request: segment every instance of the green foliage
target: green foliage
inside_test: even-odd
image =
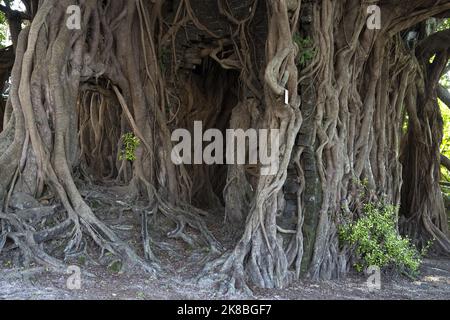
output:
[[[450,106],[446,106],[442,101],[438,100],[443,120],[443,138],[440,153],[450,158]],[[450,90],[450,71],[445,73],[440,80],[440,84],[444,87]],[[444,181],[450,182],[450,171],[445,168],[441,165],[441,179]],[[450,29],[450,19],[443,19],[440,23],[438,27],[438,31]],[[450,187],[442,186],[442,191],[444,195],[444,199],[446,200],[446,207],[449,208],[448,204],[450,197]],[[450,225],[450,218],[449,223]]]
[[[440,84],[445,87],[445,88],[450,89],[450,72],[449,72],[445,74],[444,74],[440,81]]]
[[[113,273],[119,273],[122,269],[122,262],[119,260],[115,260],[108,265],[108,270]]]
[[[6,18],[3,12],[0,12],[0,48],[4,48],[7,44],[8,36],[8,26]]]
[[[8,22],[4,13],[0,11],[0,48],[3,48],[11,44],[9,37],[9,27]],[[1,4],[14,10],[18,10],[19,11],[23,10],[23,8],[21,8],[22,3],[20,1],[16,0],[2,0],[4,1],[0,1]]]
[[[297,65],[301,67],[304,67],[311,63],[311,62],[314,58],[316,53],[313,40],[309,37],[304,37],[306,38],[301,37],[298,33],[295,33],[293,37],[293,42],[296,43],[299,49],[299,53],[297,57]]]
[[[86,257],[83,255],[82,255],[78,257],[78,263],[82,266],[84,266],[86,263]]]
[[[441,107],[441,111],[443,119],[444,124],[443,135],[444,133],[443,140],[441,147],[441,153],[450,158],[450,109],[442,104],[443,103],[440,103]]]
[[[120,153],[119,156],[119,160],[123,160],[134,161],[136,160],[136,151],[140,144],[140,140],[132,133],[127,133],[122,136],[123,143],[123,148]]]
[[[438,31],[447,30],[445,29],[450,29],[450,19],[444,19],[438,24],[437,31]]]
[[[146,294],[143,292],[137,292],[136,297],[138,300],[145,300],[146,298]]]
[[[397,208],[393,206],[382,203],[375,204],[371,203],[364,206],[364,216],[359,219],[355,222],[342,226],[339,232],[341,241],[348,244],[355,246],[358,261],[355,266],[359,272],[370,266],[377,266],[381,268],[388,267],[393,267],[398,271],[405,272],[410,275],[416,275],[419,269],[421,262],[421,255],[407,237],[400,236],[397,230]]]

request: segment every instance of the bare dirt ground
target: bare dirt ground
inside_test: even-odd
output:
[[[88,268],[89,275],[82,275],[81,290],[69,290],[66,285],[69,275],[47,272],[41,268],[24,271],[14,269],[0,270],[0,299],[37,300],[119,300],[163,300],[172,299],[176,300],[219,299],[266,299],[270,300],[313,299],[417,299],[445,300],[450,299],[450,260],[446,260],[426,260],[422,268],[422,274],[419,280],[415,281],[401,278],[393,279],[382,279],[382,287],[380,291],[369,292],[365,278],[354,275],[340,281],[329,281],[317,283],[299,282],[288,288],[280,290],[255,290],[254,295],[222,295],[212,288],[204,288],[187,278],[174,274],[169,274],[156,278],[140,273],[115,274],[102,268]]]

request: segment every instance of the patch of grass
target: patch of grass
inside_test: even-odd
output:
[[[82,255],[78,257],[78,263],[82,266],[84,266],[86,263],[86,257]]]
[[[146,297],[145,293],[141,292],[139,292],[136,294],[136,298],[140,300],[145,300],[146,298]]]
[[[120,272],[122,268],[122,264],[120,260],[116,260],[112,262],[108,265],[108,270],[111,272],[115,273],[119,273]]]

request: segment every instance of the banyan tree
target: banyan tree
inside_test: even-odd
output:
[[[64,258],[85,249],[87,243],[122,260],[123,268],[158,274],[165,270],[161,254],[172,240],[207,249],[201,264],[201,280],[214,279],[228,289],[285,287],[295,279],[332,279],[346,274],[351,267],[352,249],[339,242],[339,229],[344,220],[358,220],[364,200],[381,200],[399,207],[398,229],[421,247],[433,240],[433,254],[450,253],[448,223],[440,187],[440,145],[444,132],[437,96],[447,94],[438,84],[450,57],[450,31],[434,27],[442,19],[450,17],[450,1],[428,0],[98,0],[23,0],[25,11],[19,14],[8,6],[0,6],[10,22],[13,46],[5,51],[15,53],[14,67],[0,65],[3,83],[11,76],[9,94],[4,110],[0,140],[0,250],[15,247],[23,264],[33,262],[57,269],[65,268]],[[280,134],[279,166],[273,175],[261,175],[261,165],[221,164],[176,164],[171,160],[174,130],[181,128],[193,133],[195,121],[201,121],[205,129],[278,129]],[[89,199],[88,185],[118,192],[136,205],[130,207],[141,227],[138,243],[130,243],[106,222]],[[130,133],[139,141],[132,160],[122,156],[125,134]],[[158,223],[172,227],[156,247],[154,239]],[[25,194],[40,206],[29,208],[11,204]],[[64,250],[53,252],[46,248],[51,241],[60,241]],[[362,183],[368,194],[361,194]]]

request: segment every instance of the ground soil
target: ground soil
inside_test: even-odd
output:
[[[367,279],[358,275],[351,275],[345,279],[314,283],[298,281],[290,287],[282,290],[255,290],[253,295],[222,295],[212,288],[206,288],[199,285],[191,278],[173,273],[162,276],[156,277],[140,273],[114,273],[102,267],[84,269],[82,275],[81,290],[69,290],[66,283],[69,275],[53,273],[40,268],[27,270],[7,269],[0,270],[0,299],[37,300],[98,300],[162,300],[173,299],[177,300],[218,299],[267,299],[271,300],[326,299],[390,299],[400,300],[420,299],[443,300],[450,299],[450,259],[433,260],[427,259],[424,263],[421,276],[415,281],[403,278],[382,277],[382,290],[370,292],[366,283]]]

